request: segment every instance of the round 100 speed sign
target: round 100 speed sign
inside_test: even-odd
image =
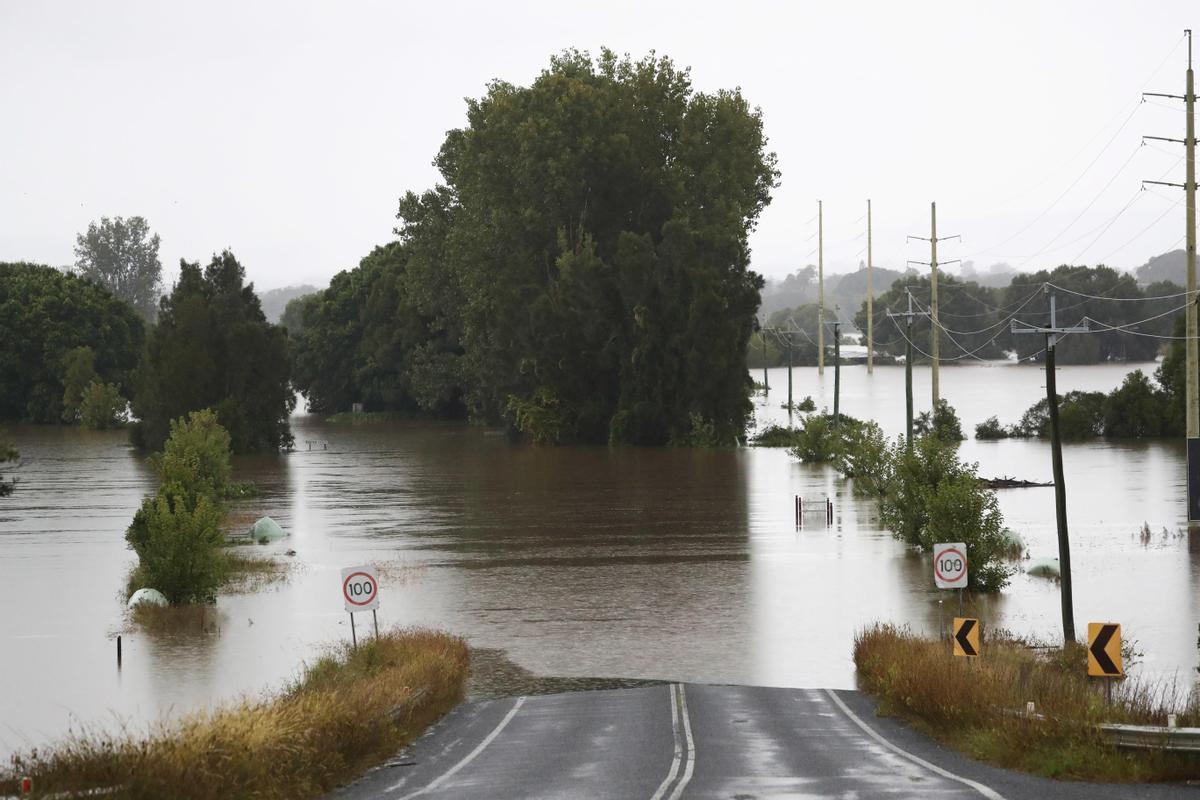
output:
[[[342,594],[346,610],[352,613],[360,611],[374,610],[379,607],[379,587],[374,567],[368,565],[364,566],[346,568],[341,571],[342,583]]]
[[[968,583],[968,571],[967,548],[965,543],[939,543],[934,545],[933,552],[934,575],[936,587],[944,589],[957,589],[966,588]]]

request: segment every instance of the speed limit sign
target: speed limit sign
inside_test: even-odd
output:
[[[351,613],[361,611],[376,610],[379,606],[379,587],[373,566],[363,566],[346,568],[342,570],[342,594],[346,610]]]
[[[968,571],[967,548],[966,543],[939,543],[934,545],[933,554],[934,577],[936,586],[942,589],[959,589],[966,588],[968,584]]]

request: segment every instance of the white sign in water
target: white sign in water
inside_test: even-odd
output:
[[[968,584],[968,571],[967,548],[966,543],[939,543],[934,545],[933,552],[934,573],[935,583],[938,588],[945,589],[959,589],[966,588]]]
[[[363,566],[344,568],[341,572],[342,582],[342,594],[346,610],[351,613],[362,611],[374,610],[379,607],[379,587],[374,567],[368,565]]]

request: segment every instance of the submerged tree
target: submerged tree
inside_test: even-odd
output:
[[[157,496],[144,500],[126,533],[126,540],[139,558],[130,588],[150,587],[162,592],[171,603],[211,602],[227,571],[227,561],[222,551],[223,538],[220,525],[224,517],[224,494],[230,473],[230,436],[220,425],[212,410],[203,410],[170,422],[170,437],[166,440],[163,452],[152,461],[161,484]]]
[[[127,217],[102,217],[100,221],[89,224],[87,231],[78,235],[75,248],[76,268],[81,274],[96,281],[129,303],[146,319],[153,320],[162,286],[162,269],[158,254],[161,237],[151,233],[147,221],[139,216]]]
[[[556,57],[528,88],[494,81],[483,98],[468,101],[467,126],[449,133],[436,159],[446,184],[400,201],[400,243],[372,254],[358,270],[338,276],[328,291],[304,301],[303,330],[295,342],[298,386],[328,411],[356,401],[380,407],[413,407],[508,424],[535,440],[641,443],[729,443],[743,434],[751,408],[745,357],[762,279],[749,270],[748,237],[778,178],[774,155],[767,152],[761,116],[737,91],[694,93],[688,73],[665,58],[623,59],[605,50],[598,59],[573,50]]]
[[[289,383],[289,365],[285,332],[266,321],[252,285],[245,283],[244,269],[228,250],[213,258],[203,271],[198,263],[181,262],[181,274],[171,294],[162,301],[158,324],[152,331],[137,372],[133,411],[138,420],[133,431],[134,444],[147,449],[160,448],[168,436],[170,421],[197,409],[212,408],[230,435],[234,452],[273,450],[290,446],[292,439],[287,419],[296,402]]]

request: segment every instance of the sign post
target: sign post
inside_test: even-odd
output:
[[[378,636],[378,625],[376,611],[379,606],[379,587],[374,567],[369,565],[345,568],[341,570],[342,593],[345,609],[350,615],[353,647],[357,646],[354,616],[355,611],[372,611],[376,636]]]

